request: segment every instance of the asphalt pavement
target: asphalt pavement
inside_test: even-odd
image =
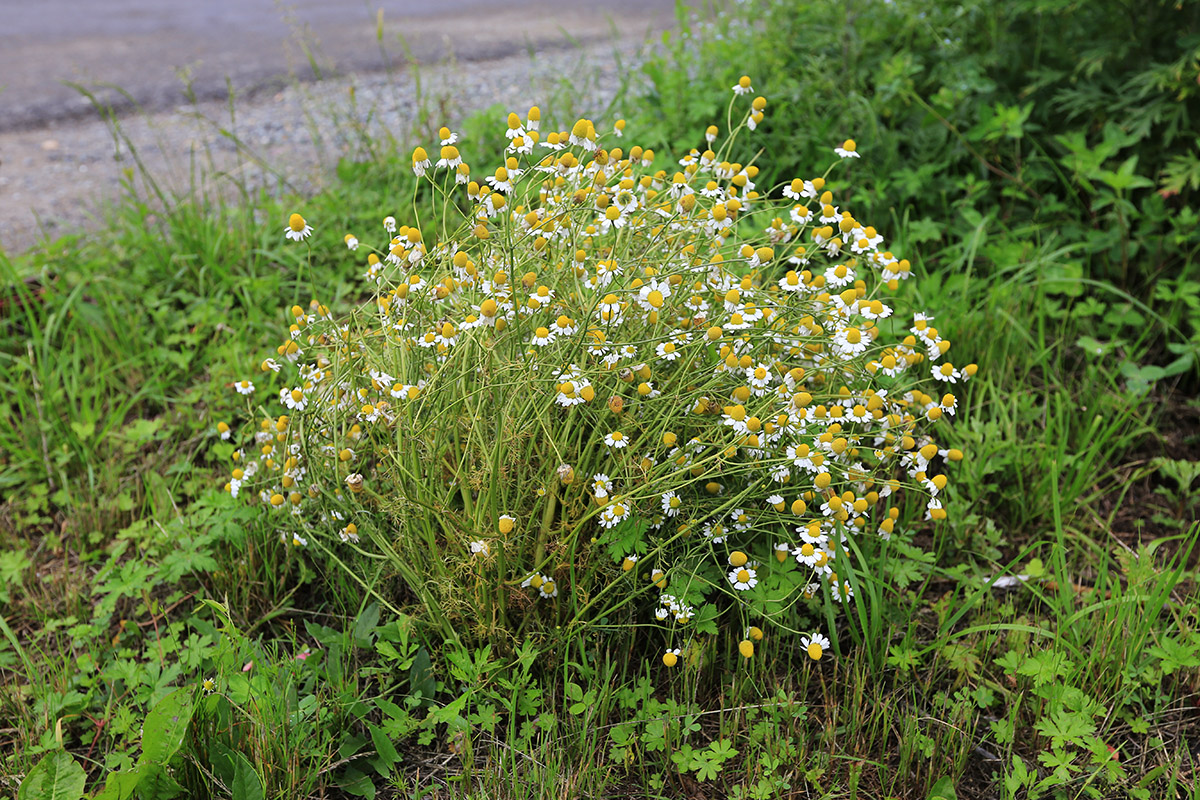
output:
[[[573,39],[594,39],[618,28],[625,34],[665,27],[671,20],[675,0],[374,0],[108,0],[0,0],[0,131],[29,130],[57,122],[95,115],[89,100],[68,83],[83,85],[103,102],[119,108],[167,109],[186,102],[189,91],[200,100],[225,97],[229,86],[240,94],[276,89],[295,79],[306,81],[333,74],[401,69],[410,57],[422,62],[491,60]]]

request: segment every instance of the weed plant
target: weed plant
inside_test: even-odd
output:
[[[588,119],[540,139],[540,109],[507,117],[508,159],[481,183],[473,180],[450,129],[443,128],[437,165],[420,146],[412,155],[413,171],[440,203],[438,213],[411,226],[383,220],[391,242],[366,255],[364,279],[378,287],[371,304],[342,322],[317,300],[292,307],[289,336],[261,366],[279,401],[263,404],[252,380],[233,385],[260,420],[248,430],[219,426],[239,447],[227,489],[276,509],[285,544],[345,545],[365,558],[386,559],[421,606],[422,617],[450,642],[512,644],[550,629],[561,632],[560,650],[594,624],[624,634],[658,620],[665,632],[660,658],[667,667],[699,659],[697,638],[724,630],[748,660],[767,628],[799,633],[823,616],[815,601],[847,602],[874,564],[878,539],[908,543],[921,520],[944,520],[942,460],[961,461],[962,451],[938,448],[934,427],[958,412],[953,387],[976,372],[945,359],[950,347],[924,312],[904,312],[911,325],[897,323],[881,289],[897,289],[910,268],[884,248],[881,234],[834,205],[823,176],[757,191],[758,168],[733,161],[739,140],[763,122],[766,98],[738,99],[754,91],[745,75],[733,87],[727,133],[708,128],[709,149],[688,153],[675,173],[653,169],[654,153],[615,146],[625,122],[601,139]],[[820,659],[831,641],[816,631],[801,640],[813,659]],[[304,242],[313,228],[295,213],[283,234]],[[833,150],[845,161],[858,157],[850,140]],[[351,251],[363,248],[357,236],[345,235]]]

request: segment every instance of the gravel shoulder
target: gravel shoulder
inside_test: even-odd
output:
[[[93,230],[103,224],[105,209],[122,196],[124,181],[139,174],[139,162],[168,193],[185,194],[201,172],[212,187],[212,176],[226,173],[225,186],[277,186],[284,178],[289,188],[304,193],[316,191],[342,156],[356,157],[362,130],[403,134],[414,126],[423,107],[437,124],[456,124],[469,113],[498,104],[521,113],[532,104],[553,105],[563,113],[592,114],[605,110],[623,81],[633,79],[649,34],[665,30],[670,20],[651,15],[570,37],[550,31],[515,54],[503,30],[495,30],[475,42],[473,61],[442,60],[440,64],[390,72],[355,72],[311,83],[294,83],[281,89],[252,91],[229,101],[205,99],[167,109],[118,114],[120,137],[98,113],[0,133],[0,249],[14,254],[65,234]]]

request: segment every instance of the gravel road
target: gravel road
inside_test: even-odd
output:
[[[522,113],[529,105],[570,102],[573,113],[594,113],[606,107],[623,78],[630,76],[648,38],[671,25],[672,0],[607,0],[603,7],[574,0],[551,5],[517,0],[443,0],[437,3],[402,0],[386,4],[381,49],[374,15],[355,3],[356,16],[335,0],[296,0],[286,9],[267,0],[213,0],[198,4],[165,4],[155,0],[103,0],[123,13],[109,13],[84,37],[46,29],[49,24],[102,4],[89,0],[0,0],[0,201],[0,247],[15,253],[67,232],[91,229],[102,223],[103,207],[120,195],[122,174],[134,165],[129,144],[157,179],[178,192],[190,186],[194,163],[212,171],[235,170],[243,185],[277,184],[280,174],[300,192],[315,190],[341,155],[354,155],[359,130],[407,132],[422,104],[440,122],[453,124],[471,112],[498,103]],[[103,103],[113,105],[125,141],[117,142],[96,110],[54,77],[89,84]],[[162,16],[166,6],[194,9],[182,19]],[[191,99],[175,70],[190,65]],[[409,68],[398,34],[422,67]],[[314,58],[296,64],[301,40]],[[221,130],[232,130],[245,146],[240,150]],[[234,89],[232,123],[227,85]],[[118,84],[129,96],[101,86]],[[263,170],[247,153],[271,167]]]

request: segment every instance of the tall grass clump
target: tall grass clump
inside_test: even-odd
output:
[[[724,127],[704,130],[704,142],[668,170],[650,149],[622,147],[623,120],[603,135],[585,118],[566,131],[541,132],[539,110],[507,117],[505,163],[483,177],[462,161],[456,134],[442,128],[437,161],[419,146],[411,157],[419,188],[436,200],[433,218],[385,219],[377,248],[347,233],[345,244],[364,258],[370,301],[341,315],[318,300],[291,307],[289,332],[257,377],[234,385],[245,398],[246,422],[219,426],[238,446],[227,490],[272,510],[283,543],[357,571],[368,561],[383,562],[403,588],[383,601],[416,606],[447,642],[579,641],[583,630],[638,631],[667,667],[703,659],[702,643],[721,640],[748,659],[770,631],[799,633],[801,649],[817,660],[832,643],[821,631],[865,583],[887,580],[877,565],[884,549],[945,516],[946,464],[964,456],[938,443],[958,404],[953,389],[977,368],[953,363],[931,316],[888,299],[912,270],[885,248],[883,235],[836,204],[825,174],[757,187],[758,166],[732,160],[749,149],[768,105],[745,76],[734,86]],[[313,228],[295,213],[284,233],[305,243]],[[859,157],[853,140],[835,149],[840,161]]]

